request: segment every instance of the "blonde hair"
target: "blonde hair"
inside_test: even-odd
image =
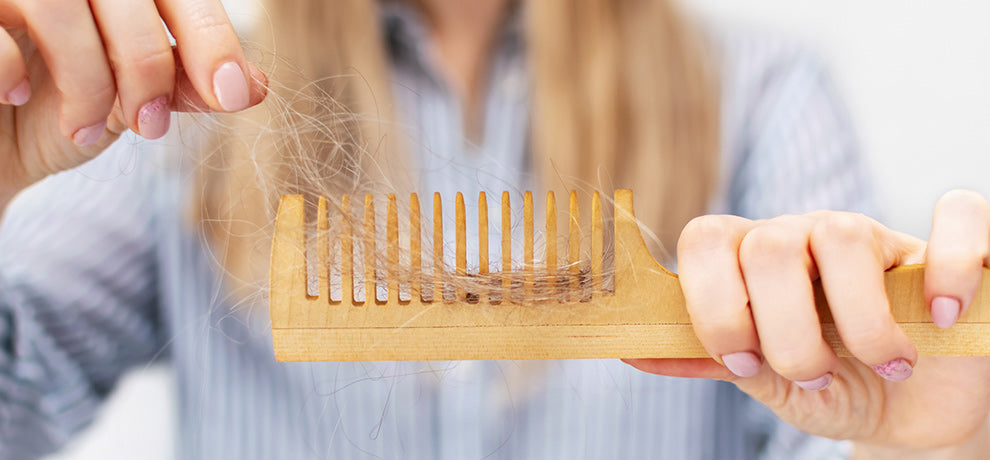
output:
[[[562,189],[580,184],[606,188],[630,188],[636,191],[638,216],[670,248],[687,220],[703,212],[716,179],[718,147],[718,99],[716,78],[699,31],[668,0],[579,0],[571,2],[533,1],[522,4],[534,107],[531,144],[535,165],[547,189]],[[379,4],[373,0],[270,0],[268,7],[270,30],[259,30],[257,37],[284,65],[273,65],[268,76],[273,83],[267,103],[251,111],[233,131],[236,136],[217,136],[217,150],[204,162],[201,207],[205,228],[233,281],[232,286],[257,290],[265,282],[271,224],[279,195],[288,193],[335,194],[364,190],[408,192],[416,178],[403,176],[406,154],[391,121],[394,111]]]

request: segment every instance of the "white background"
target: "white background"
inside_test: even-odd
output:
[[[930,210],[941,193],[955,187],[969,187],[990,196],[990,80],[990,3],[960,0],[935,2],[916,0],[831,1],[787,0],[695,0],[690,7],[721,20],[774,30],[811,44],[826,57],[856,121],[864,149],[873,165],[886,223],[900,230],[926,238],[930,227]],[[130,375],[111,399],[99,421],[56,459],[165,459],[173,456],[174,386],[167,368],[155,368]]]

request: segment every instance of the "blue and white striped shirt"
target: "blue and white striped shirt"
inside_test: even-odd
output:
[[[275,363],[265,304],[240,304],[224,291],[217,262],[186,217],[195,182],[185,166],[197,160],[177,155],[177,144],[147,143],[128,136],[101,157],[80,169],[52,177],[23,195],[10,207],[0,232],[0,459],[29,458],[56,449],[91,420],[100,403],[125,370],[158,359],[168,360],[177,372],[179,401],[178,456],[184,459],[306,459],[659,458],[682,459],[830,458],[842,456],[841,444],[801,434],[727,383],[667,378],[641,373],[617,361],[489,362]],[[723,31],[715,34],[721,55],[723,130],[722,180],[711,210],[757,218],[823,208],[872,211],[863,165],[846,115],[823,68],[812,55],[769,38]],[[409,132],[416,142],[423,188],[448,193],[525,188],[526,143],[529,109],[523,44],[517,34],[507,33],[497,51],[486,98],[483,141],[469,146],[464,140],[457,101],[433,73],[414,14],[387,12],[396,95]]]

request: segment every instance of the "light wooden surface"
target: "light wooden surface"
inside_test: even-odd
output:
[[[547,245],[543,267],[548,277],[577,270],[582,262],[590,266],[590,282],[578,290],[573,283],[564,286],[566,291],[536,304],[514,303],[512,298],[492,300],[486,293],[474,293],[471,303],[462,289],[445,299],[445,273],[434,269],[432,279],[421,279],[420,255],[410,254],[411,266],[398,271],[398,229],[394,197],[390,197],[386,222],[387,254],[384,280],[374,278],[376,259],[365,251],[365,292],[370,294],[368,301],[357,300],[352,289],[352,229],[360,226],[342,221],[339,228],[342,299],[331,299],[326,256],[333,245],[327,240],[327,200],[319,200],[319,295],[307,295],[305,202],[302,196],[284,196],[279,210],[272,250],[270,306],[275,355],[281,361],[327,361],[707,357],[692,330],[677,276],[666,270],[650,256],[633,213],[631,191],[615,192],[614,243],[614,292],[604,292],[602,259],[605,245],[600,196],[593,196],[590,223],[581,222],[574,195],[570,197],[568,235],[562,242],[569,267],[557,272],[557,244]],[[952,329],[941,330],[932,323],[923,296],[923,266],[907,266],[887,271],[886,283],[893,316],[923,355],[990,355],[990,277],[985,275],[973,305]],[[532,292],[535,272],[532,196],[524,195],[524,290]],[[464,197],[457,196],[455,275],[466,275]],[[825,338],[842,357],[849,355],[839,339],[820,288],[816,284],[816,298]],[[411,197],[409,249],[421,250],[418,197]],[[365,197],[363,247],[374,248],[374,210],[372,197]],[[591,228],[590,261],[580,261],[580,228]],[[439,195],[434,196],[434,243],[443,242]],[[408,273],[409,299],[399,299],[397,273]],[[502,229],[511,229],[508,195],[502,195]],[[443,267],[443,243],[434,244],[434,267]],[[386,283],[387,301],[374,300],[376,282]],[[547,241],[556,242],[556,219],[547,218]],[[547,207],[554,217],[555,198],[548,194]],[[342,208],[350,212],[350,198],[342,198]],[[502,249],[509,251],[509,238],[503,234]],[[509,285],[504,272],[500,282]]]

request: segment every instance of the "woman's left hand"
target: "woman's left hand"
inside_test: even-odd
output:
[[[892,447],[930,449],[967,443],[986,435],[990,400],[990,358],[918,357],[916,349],[891,317],[884,287],[883,271],[899,265],[925,262],[925,295],[936,325],[950,327],[974,299],[990,245],[990,207],[983,197],[973,192],[955,191],[946,194],[936,206],[929,243],[891,230],[860,214],[823,211],[758,221],[729,216],[708,216],[695,219],[683,231],[678,246],[680,279],[696,334],[715,361],[659,359],[626,361],[644,371],[666,375],[715,378],[731,381],[796,427],[813,434]],[[820,278],[840,336],[855,358],[839,358],[823,339],[813,297],[812,282]]]

